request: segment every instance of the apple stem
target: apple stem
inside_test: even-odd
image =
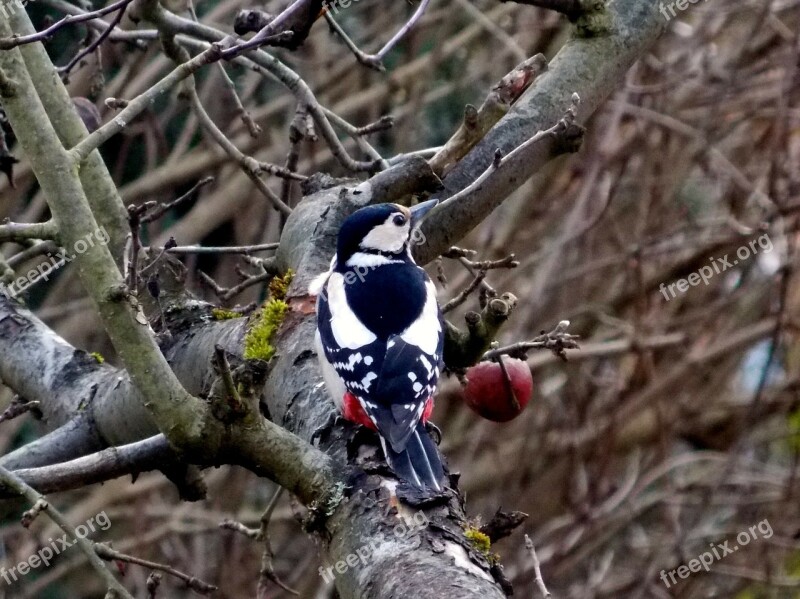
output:
[[[513,385],[509,374],[503,361],[503,356],[499,354],[497,361],[502,372],[505,386],[510,398],[510,401],[514,409],[518,413],[520,410],[520,405],[515,395]]]

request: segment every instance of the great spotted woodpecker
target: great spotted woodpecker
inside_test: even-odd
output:
[[[338,235],[337,249],[329,270],[313,282],[309,292],[318,296],[316,344],[325,383],[333,400],[345,418],[377,431],[388,463],[398,477],[421,489],[441,490],[444,474],[438,452],[424,425],[433,407],[433,396],[439,375],[443,348],[442,320],[433,284],[423,269],[416,265],[411,255],[410,240],[417,224],[438,201],[430,199],[409,209],[394,203],[361,208],[345,220]]]

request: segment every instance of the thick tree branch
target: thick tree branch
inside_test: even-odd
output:
[[[53,74],[54,67],[42,43],[31,43],[19,48],[38,95],[58,135],[65,147],[72,147],[88,135],[87,129],[75,109],[72,101],[60,78]],[[103,227],[110,237],[109,248],[121,263],[126,236],[129,232],[127,214],[115,185],[99,153],[93,151],[80,169],[80,178],[99,225]],[[5,8],[12,13],[9,22],[10,29],[22,35],[35,34],[35,30],[24,8],[12,4]],[[94,204],[95,198],[104,198],[103,209],[99,210],[99,206]]]
[[[618,86],[626,71],[660,36],[667,26],[658,9],[658,4],[643,0],[612,0],[606,8],[612,26],[606,35],[588,38],[575,37],[565,44],[551,62],[547,71],[542,74],[495,127],[443,179],[445,189],[440,198],[446,199],[464,190],[491,166],[498,150],[506,156],[539,132],[548,129],[561,119],[569,106],[572,95],[576,92],[581,100],[576,121],[585,121]],[[453,204],[437,207],[422,225],[427,243],[416,247],[415,255],[420,263],[427,263],[442,253],[470,231],[527,179],[561,151],[554,137],[528,147],[506,163],[506,167],[483,182]]]
[[[55,239],[57,235],[57,228],[54,222],[51,220],[43,223],[8,223],[0,225],[0,242],[11,241],[20,241],[34,239]]]
[[[263,420],[258,414],[251,414],[252,421],[232,428],[214,418],[205,403],[185,391],[169,367],[136,300],[124,286],[121,275],[106,246],[97,244],[75,258],[83,283],[98,308],[106,329],[134,384],[144,397],[144,405],[172,444],[181,451],[191,453],[193,461],[216,463],[233,447],[237,453],[227,459],[247,466],[261,474],[272,476],[307,502],[323,501],[336,490],[342,471],[334,462],[281,428]],[[4,108],[45,194],[64,243],[74,247],[77,240],[88,238],[98,228],[70,156],[62,146],[37,95],[18,49],[0,53],[0,68],[19,83],[13,94],[2,98]],[[112,203],[113,199],[105,198],[95,203],[101,210],[103,202]],[[8,31],[8,27],[0,23],[0,34]]]
[[[126,475],[160,469],[170,462],[177,462],[177,456],[163,435],[159,434],[144,440],[117,447],[112,447],[81,457],[37,468],[16,468],[13,473],[27,484],[46,494],[74,489]],[[7,497],[14,496],[8,493]]]

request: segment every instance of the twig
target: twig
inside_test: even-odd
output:
[[[480,270],[474,278],[471,283],[456,296],[445,304],[441,309],[442,313],[445,314],[464,303],[469,296],[471,294],[480,286],[487,274],[487,270]]]
[[[126,282],[131,293],[135,296],[138,292],[138,258],[141,247],[141,239],[139,234],[141,226],[141,218],[145,211],[149,209],[151,203],[146,203],[139,205],[129,205],[127,209],[128,213],[128,219],[131,232],[126,243],[125,262],[126,266],[125,270]]]
[[[265,596],[263,592],[267,582],[271,581],[289,593],[295,595],[300,595],[297,591],[285,584],[276,574],[272,563],[273,555],[267,530],[273,512],[283,491],[283,487],[278,487],[273,495],[260,519],[260,525],[258,529],[250,528],[239,522],[228,518],[219,524],[220,528],[235,531],[251,539],[266,544],[263,554],[258,585],[257,597]]]
[[[271,279],[277,274],[277,267],[272,259],[261,263],[266,272],[255,275],[244,275],[244,280],[238,284],[230,288],[224,288],[220,286],[208,275],[202,271],[198,271],[201,281],[207,284],[215,293],[219,299],[226,301],[237,295],[246,289],[252,286]],[[241,271],[236,270],[241,274]]]
[[[321,136],[329,147],[333,155],[345,169],[355,172],[373,172],[380,168],[380,164],[375,161],[358,161],[350,157],[327,118],[324,111],[306,82],[295,72],[266,52],[256,51],[237,59],[237,63],[257,72],[267,72],[276,78],[296,97],[297,101],[305,105]],[[165,31],[187,34],[179,39],[180,43],[189,49],[204,52],[209,50],[206,40],[213,41],[212,45],[221,50],[231,39],[222,32],[203,24],[182,18],[163,9],[147,17]],[[213,60],[220,59],[218,55]]]
[[[140,220],[141,224],[145,224],[156,220],[168,211],[178,206],[187,200],[194,199],[201,188],[216,181],[214,177],[209,176],[199,181],[188,191],[173,201],[157,205],[156,209],[149,213],[143,215]]]
[[[283,492],[283,488],[279,486],[274,493],[260,519],[260,539],[262,540],[266,538],[268,527],[273,513]]]
[[[166,573],[183,581],[187,587],[200,594],[207,595],[217,590],[217,587],[180,571],[167,564],[158,563],[122,553],[110,547],[104,543],[95,543],[94,546],[95,551],[100,558],[107,561],[118,561],[130,563]]]
[[[563,360],[567,360],[564,349],[575,349],[580,348],[575,340],[578,336],[565,333],[570,323],[566,320],[562,320],[550,333],[543,332],[532,340],[521,342],[487,351],[483,356],[482,360],[493,360],[502,355],[507,355],[525,360],[528,351],[532,349],[547,349]]]
[[[359,62],[380,71],[386,70],[381,61],[394,47],[417,23],[421,18],[430,2],[430,0],[422,0],[413,15],[377,53],[370,55],[366,54],[355,45],[326,11],[326,18],[329,23],[342,38],[345,43],[354,54]]]
[[[349,36],[334,18],[330,11],[326,10],[324,15],[326,20],[331,28],[340,38],[355,57],[358,62],[370,68],[383,73],[386,69],[381,61],[369,56],[359,49],[355,42]]]
[[[519,401],[516,397],[516,394],[509,374],[501,354],[497,356],[496,360],[503,376],[504,386],[513,409],[515,413],[519,413],[520,409]]]
[[[151,572],[148,576],[146,583],[146,589],[148,593],[148,599],[155,599],[157,590],[160,585],[161,580],[163,576],[158,572]]]
[[[71,157],[78,164],[83,163],[92,151],[98,148],[112,137],[124,129],[130,122],[151,105],[156,98],[160,97],[171,88],[192,75],[204,66],[220,60],[225,40],[212,44],[195,57],[179,65],[165,77],[132,100],[128,101],[127,106],[113,119],[95,131],[70,150]]]
[[[283,491],[283,487],[278,487],[266,508],[260,519],[260,527],[258,539],[265,544],[261,565],[259,582],[258,584],[259,596],[264,596],[261,590],[265,588],[267,581],[271,581],[287,592],[295,596],[299,596],[299,592],[286,585],[278,576],[274,570],[273,561],[274,554],[272,550],[271,543],[268,533],[268,527],[273,512],[278,503]]]
[[[296,181],[301,182],[307,180],[308,177],[300,174],[291,169],[288,165],[283,167],[271,163],[261,162],[257,163],[258,172],[265,172],[288,181]],[[294,166],[296,167],[296,162]]]
[[[110,35],[110,39],[115,42],[124,42],[144,51],[147,47],[147,41],[159,39],[157,31],[152,29],[148,30],[141,29],[131,30],[124,30],[116,26]],[[64,0],[42,0],[42,3],[47,6],[69,15],[83,15],[87,12],[76,6],[68,3]],[[98,19],[92,19],[87,22],[87,27],[91,28],[101,33],[105,30],[106,23]]]
[[[158,98],[179,83],[192,75],[202,67],[219,60],[221,49],[220,44],[213,44],[207,49],[188,61],[179,65],[157,83],[132,100],[128,101],[127,105],[117,116],[85,138],[69,151],[76,164],[80,164],[84,162],[91,152],[98,148],[112,137],[121,131],[134,119]]]
[[[539,590],[544,598],[546,599],[552,596],[545,586],[541,572],[540,563],[534,547],[533,543],[527,534],[525,536],[525,545],[531,557],[533,564],[535,575],[535,581]]]
[[[310,0],[294,0],[291,4],[268,23],[249,40],[231,45],[222,52],[222,59],[230,60],[250,50],[256,49],[268,43],[271,38],[281,34],[288,34],[287,42],[292,42],[295,34],[291,30],[291,25],[299,19],[305,18],[304,12],[306,12]]]
[[[279,243],[275,242],[256,245],[216,247],[212,246],[178,246],[168,249],[168,253],[181,255],[186,254],[240,254],[249,255],[256,252],[278,249]]]
[[[459,258],[459,261],[466,266],[480,270],[491,270],[507,268],[512,269],[518,267],[519,263],[515,258],[515,254],[512,253],[501,259],[495,260],[473,261],[466,257]]]
[[[37,33],[24,36],[14,35],[7,38],[0,39],[0,50],[8,50],[23,45],[35,42],[43,41],[49,38],[60,29],[67,25],[75,23],[79,23],[95,19],[104,16],[127,6],[133,0],[117,0],[117,1],[103,8],[78,15],[68,15],[46,29]]]
[[[140,278],[141,277],[159,262],[164,255],[164,254],[177,245],[173,237],[170,237],[166,244],[161,248],[159,252],[153,260],[139,271]],[[148,281],[148,290],[152,282],[152,276]],[[164,322],[163,311],[162,312],[162,323]],[[154,296],[158,299],[158,296]]]
[[[236,113],[239,117],[247,129],[251,137],[257,138],[263,130],[253,119],[249,112],[245,109],[237,91],[235,84],[227,72],[222,62],[216,64],[224,84],[228,90],[236,108]],[[191,15],[195,22],[199,22],[192,0],[189,0],[188,4]]]
[[[30,259],[43,254],[54,254],[64,249],[52,241],[48,240],[46,241],[35,241],[26,249],[12,256],[8,260],[8,264],[11,268],[15,268]]]
[[[243,415],[247,413],[247,409],[238,390],[224,349],[220,344],[215,345],[214,365],[223,385],[225,397],[211,397],[211,402],[218,401],[224,403],[224,407],[228,409],[237,415]]]
[[[11,420],[29,411],[36,410],[37,412],[40,404],[40,401],[27,401],[21,398],[17,395],[12,400],[8,407],[0,415],[0,423],[9,420]]]
[[[470,105],[466,106],[462,124],[446,143],[435,154],[429,162],[436,175],[445,176],[455,164],[469,152],[508,111],[517,100],[530,86],[536,77],[547,69],[547,61],[541,53],[523,61],[495,84],[479,108]]]
[[[44,512],[67,535],[71,537],[87,558],[92,567],[97,571],[109,589],[114,591],[123,599],[134,599],[106,567],[95,551],[95,543],[77,534],[75,529],[71,526],[63,515],[48,502],[44,497],[15,474],[0,465],[0,483],[21,495],[34,506],[33,510]]]
[[[477,189],[500,168],[516,156],[521,154],[529,147],[545,139],[558,136],[565,133],[570,133],[575,126],[575,120],[580,99],[577,93],[573,93],[570,106],[563,117],[552,128],[540,131],[505,155],[499,150],[496,151],[494,160],[488,168],[469,185],[437,206],[436,211],[441,211],[443,207],[458,203],[461,199],[470,195]]]
[[[225,135],[216,125],[205,110],[196,91],[193,86],[189,86],[188,92],[191,104],[201,126],[218,145],[236,162],[240,165],[245,174],[251,179],[258,189],[273,205],[284,216],[291,214],[291,208],[280,199],[259,177],[260,166],[257,160],[243,154]]]
[[[308,114],[307,107],[302,104],[298,104],[293,118],[289,126],[289,149],[286,160],[284,170],[293,173],[298,169],[300,145],[305,138],[306,129],[305,122]],[[291,180],[287,178],[283,180],[281,187],[281,200],[288,205],[291,200],[292,191],[294,186]]]
[[[323,113],[329,118],[331,123],[349,135],[354,141],[359,149],[376,162],[380,171],[389,168],[389,163],[381,155],[363,136],[374,131],[376,129],[368,129],[366,128],[374,127],[386,119],[392,119],[388,116],[381,117],[378,122],[361,128],[356,127],[329,109],[322,106]]]
[[[242,523],[231,519],[224,519],[219,525],[220,528],[233,531],[254,540],[258,540],[260,529],[248,527]]]
[[[74,67],[80,61],[98,48],[109,36],[112,32],[120,23],[128,6],[133,0],[124,0],[121,4],[118,12],[104,31],[99,34],[95,40],[71,59],[67,65],[56,69],[59,74],[68,77],[70,72]]]
[[[442,254],[443,257],[455,259],[459,261],[474,278],[466,288],[443,307],[441,312],[446,313],[459,306],[478,288],[482,288],[481,307],[485,306],[488,297],[496,297],[498,292],[484,280],[489,270],[504,268],[516,268],[519,264],[514,254],[510,254],[504,258],[498,260],[472,261],[466,256],[474,256],[476,251],[455,247],[451,247],[448,251]]]

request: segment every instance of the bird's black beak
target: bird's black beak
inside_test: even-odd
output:
[[[424,218],[427,213],[439,203],[439,199],[432,199],[416,205],[410,208],[411,218],[411,227],[412,229],[418,225]]]

